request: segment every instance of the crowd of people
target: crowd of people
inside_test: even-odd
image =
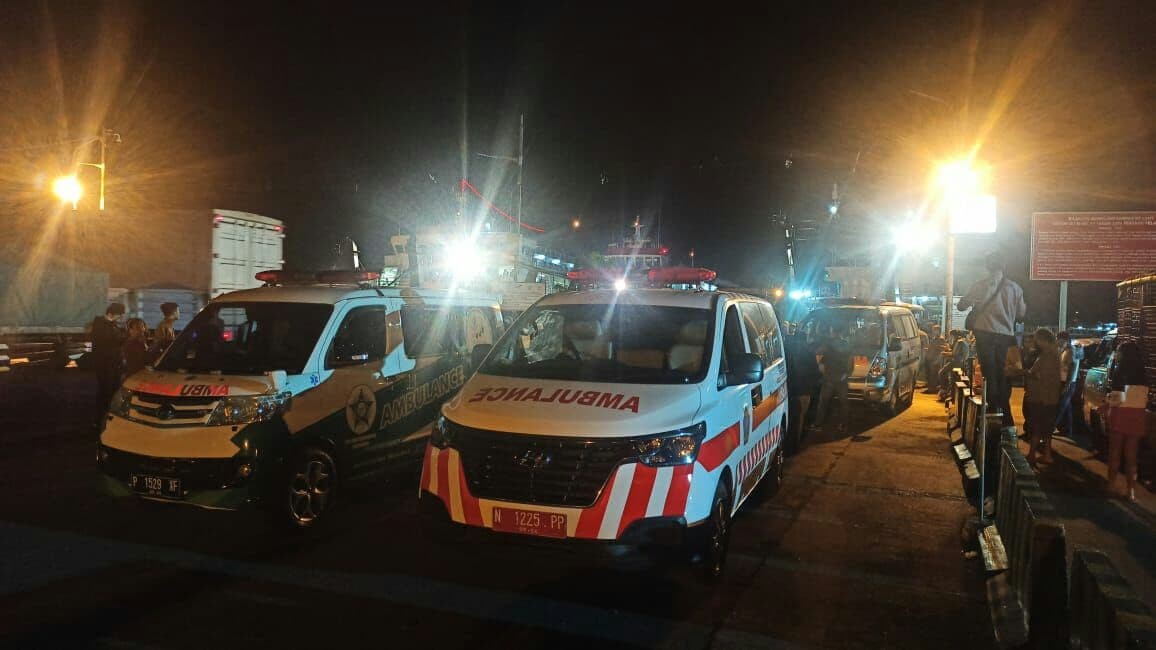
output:
[[[162,318],[156,327],[150,340],[148,326],[142,318],[130,318],[122,325],[126,309],[123,303],[110,303],[104,314],[94,318],[91,328],[92,348],[90,364],[95,373],[98,384],[96,426],[99,427],[114,393],[125,378],[146,367],[158,358],[176,338],[175,326],[180,317],[179,307],[176,303],[168,302],[161,305]]]
[[[957,369],[981,380],[976,385],[985,387],[989,407],[1000,414],[1004,433],[1018,435],[1028,443],[1028,461],[1041,469],[1054,463],[1052,440],[1056,434],[1071,439],[1085,438],[1091,429],[1085,421],[1080,383],[1083,352],[1068,332],[1039,328],[1017,339],[1016,324],[1024,321],[1026,307],[1021,286],[1005,277],[1003,256],[992,254],[985,260],[988,276],[971,286],[958,303],[960,310],[969,311],[966,329],[953,329],[944,336],[936,323],[921,323],[922,362],[920,372],[927,394],[936,394],[941,402],[951,398],[953,372]],[[815,428],[833,425],[836,432],[846,431],[848,419],[847,379],[854,368],[846,337],[829,327],[812,346],[800,337],[787,338],[788,373],[792,403],[790,428],[793,440],[800,440],[807,427],[808,412]],[[1147,395],[1143,351],[1135,341],[1128,341],[1117,347],[1109,372],[1109,391],[1103,404],[1096,404],[1107,434],[1108,489],[1112,494],[1135,500],[1141,439],[1147,434]],[[1022,426],[1017,429],[1011,406],[1012,381],[1023,382]],[[1119,489],[1119,474],[1125,475],[1123,489]]]

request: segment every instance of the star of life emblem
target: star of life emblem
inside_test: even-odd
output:
[[[351,392],[346,407],[346,417],[349,428],[355,434],[362,434],[369,431],[376,417],[376,400],[373,392],[368,385],[357,385]]]

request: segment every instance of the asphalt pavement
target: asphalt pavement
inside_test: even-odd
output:
[[[402,477],[347,500],[326,528],[297,535],[268,525],[262,517],[108,499],[95,494],[95,436],[83,426],[92,407],[93,379],[73,370],[0,382],[0,472],[5,490],[0,500],[0,647],[218,648],[263,646],[515,648],[519,647],[984,648],[993,646],[979,563],[962,559],[961,528],[970,510],[943,431],[941,406],[922,394],[908,411],[891,420],[856,409],[851,433],[813,433],[788,465],[780,494],[744,508],[734,522],[730,561],[725,578],[711,585],[678,554],[548,542],[501,534],[437,535],[416,512],[416,478]]]

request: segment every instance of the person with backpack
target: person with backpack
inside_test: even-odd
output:
[[[985,264],[988,274],[985,278],[975,283],[958,302],[958,309],[962,311],[970,310],[964,325],[975,335],[976,354],[987,388],[987,400],[990,405],[1002,412],[1002,424],[1006,429],[1015,425],[1010,406],[1010,387],[1004,374],[1008,348],[1015,343],[1014,330],[1015,322],[1022,321],[1027,312],[1021,287],[1005,277],[1005,261],[999,252],[993,252],[986,257]]]

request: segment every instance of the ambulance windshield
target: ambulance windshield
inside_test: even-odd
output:
[[[301,374],[332,311],[332,306],[324,304],[262,302],[241,303],[227,302],[210,304],[195,317],[169,348],[156,367],[160,370],[178,372],[219,372],[223,374],[259,374],[281,369],[290,374]]]
[[[480,372],[500,376],[613,383],[684,384],[701,382],[709,365],[713,312],[707,309],[646,305],[564,304],[539,306],[524,313],[498,343]]]

